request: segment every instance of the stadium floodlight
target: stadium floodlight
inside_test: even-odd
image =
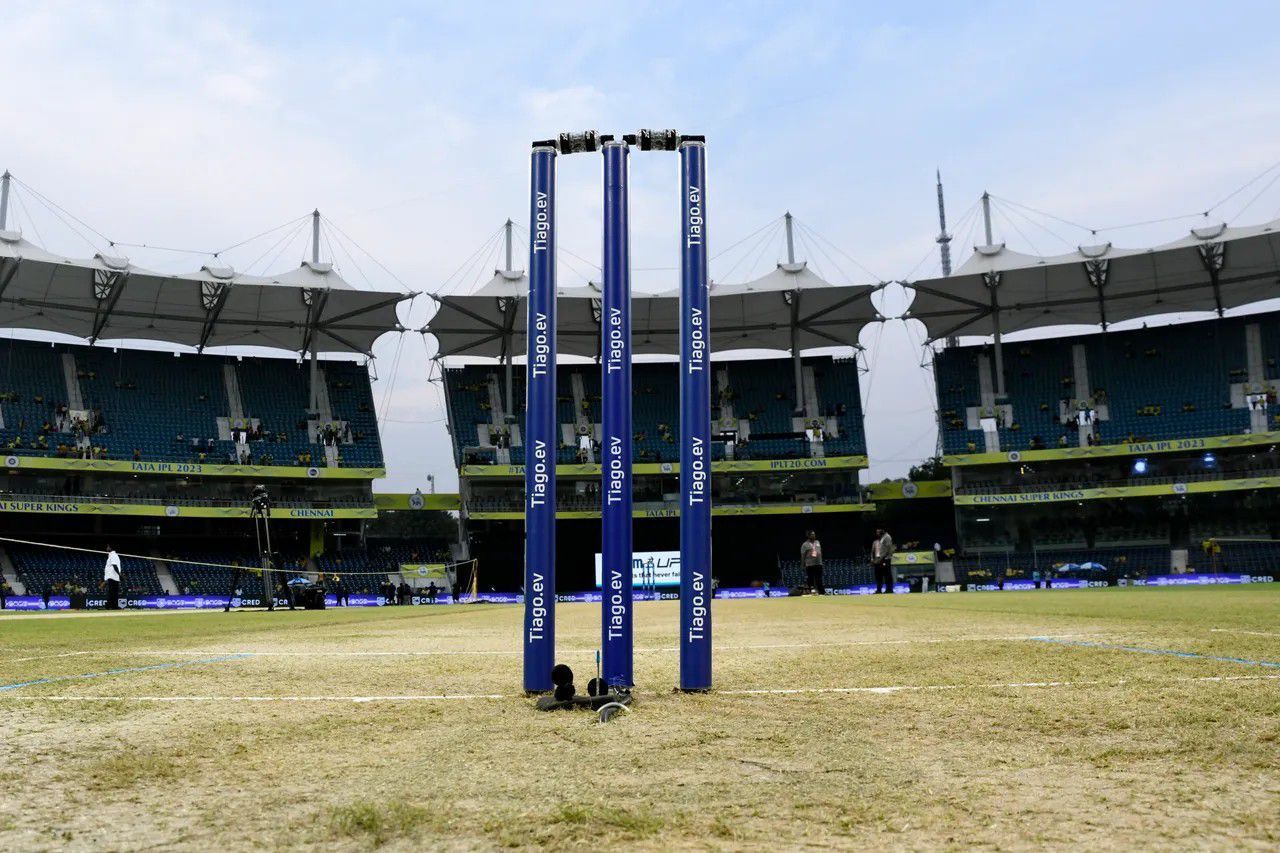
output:
[[[1140,458],[1135,460],[1132,467],[1133,473],[1138,474],[1145,474],[1148,470],[1148,460],[1145,458]]]
[[[1211,468],[1216,466],[1216,457],[1214,453],[1210,452],[1207,452],[1203,455],[1202,460],[1204,465]]]

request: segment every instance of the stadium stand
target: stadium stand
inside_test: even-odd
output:
[[[824,566],[823,581],[828,588],[850,587],[874,583],[874,573],[869,563],[845,558],[832,558]],[[799,560],[781,560],[779,564],[779,583],[786,588],[791,588],[807,586],[807,576]]]
[[[128,595],[165,595],[156,570],[157,562],[170,573],[178,594],[222,596],[231,593],[234,570],[203,564],[238,565],[255,570],[259,565],[259,556],[246,551],[191,548],[167,552],[150,559],[123,557],[123,592]],[[364,548],[349,548],[317,557],[313,562],[298,554],[282,556],[279,570],[291,575],[322,572],[327,576],[384,571],[396,575],[401,564],[425,562],[451,562],[446,543],[423,540],[395,540],[386,542],[372,541]],[[20,545],[7,545],[5,549],[25,587],[34,594],[84,589],[93,595],[98,592],[103,573],[103,559],[101,555]],[[375,575],[355,575],[348,580],[348,589],[353,592],[375,592],[380,578]],[[260,590],[260,575],[247,572],[241,576],[240,589],[255,593]]]
[[[717,377],[713,392],[713,417],[718,419],[731,408],[736,421],[748,421],[751,437],[735,446],[735,458],[768,459],[808,457],[811,453],[810,443],[793,422],[796,406],[792,361],[785,359],[714,362]],[[487,446],[481,439],[482,431],[491,445],[499,443],[504,419],[494,417],[494,401],[501,402],[502,369],[491,366],[465,366],[444,371],[458,464],[491,464],[497,460],[496,446]],[[638,462],[668,462],[677,459],[678,399],[676,365],[669,363],[638,363],[633,366],[634,459]],[[859,369],[855,359],[803,358],[804,367],[813,372],[819,417],[836,427],[823,443],[825,456],[865,455],[866,445],[858,381]],[[574,424],[581,413],[591,425],[601,422],[599,368],[594,365],[560,365],[557,369],[559,423]],[[522,435],[524,412],[524,378],[518,370],[513,380],[514,415]],[[579,461],[578,449],[563,444],[556,453],[561,464]],[[513,439],[511,464],[523,464],[524,448]],[[713,445],[713,459],[725,458],[724,442]]]
[[[252,463],[272,465],[325,465],[324,446],[308,432],[309,368],[287,359],[192,355],[6,340],[0,342],[0,448],[17,455],[80,456],[121,460],[224,463],[237,461],[234,445],[217,421],[232,414],[224,379],[225,366],[234,366],[244,407],[243,417],[260,419],[262,434],[249,442]],[[366,368],[352,362],[328,361],[322,363],[334,420],[350,425],[350,437],[339,445],[339,464],[356,467],[380,467],[384,464]],[[80,428],[70,410],[88,412]],[[67,364],[74,364],[74,380],[68,375]],[[69,411],[65,420],[59,413],[65,406]]]
[[[45,591],[62,592],[81,589],[97,595],[103,578],[104,558],[95,554],[21,546],[8,546],[6,549],[20,578],[29,592],[36,595]],[[122,594],[158,595],[163,593],[153,565],[149,561],[126,557],[122,559]]]
[[[1029,552],[1009,551],[997,551],[956,556],[954,563],[957,581],[964,583],[993,583],[1006,578],[1039,578],[1047,576],[1082,576],[1080,572],[1065,568],[1090,563],[1103,567],[1117,576],[1145,577],[1150,574],[1165,574],[1170,571],[1171,553],[1169,547],[1076,547],[1039,549]],[[1106,575],[1096,570],[1091,574]]]
[[[197,563],[215,563],[225,565],[239,565],[254,569],[260,565],[260,557],[247,552],[211,551],[192,551],[160,559],[168,569],[180,594],[191,594],[226,595],[231,592],[235,569],[218,568]],[[242,574],[239,586],[241,590],[257,593],[261,589],[260,575],[246,572]],[[295,558],[286,561],[281,570],[288,572],[302,571],[306,568],[305,561]]]
[[[384,571],[390,574],[398,574],[401,564],[427,562],[447,563],[453,560],[441,543],[411,540],[398,540],[390,542],[370,542],[365,549],[347,549],[334,553],[327,553],[315,559],[317,567],[327,575],[342,575],[349,572],[363,573]],[[371,591],[376,588],[379,576],[361,575],[352,579],[349,587],[355,591]]]
[[[1231,386],[1247,380],[1246,326],[1260,326],[1264,379],[1280,378],[1280,315],[1265,314],[1160,327],[1004,344],[1005,376],[1013,423],[998,429],[1001,450],[1020,450],[1034,447],[1037,440],[1047,447],[1079,443],[1075,426],[1061,424],[1060,401],[1091,399],[1106,407],[1109,415],[1096,423],[1100,444],[1239,434],[1250,429],[1250,411],[1238,402],[1233,406]],[[981,429],[969,429],[966,414],[971,407],[982,407],[979,354],[990,353],[990,346],[966,346],[943,349],[934,359],[943,446],[946,453],[980,452],[985,446]],[[1073,346],[1084,348],[1090,388],[1075,388]]]

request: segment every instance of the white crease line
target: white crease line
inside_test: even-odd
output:
[[[1069,686],[1083,686],[1105,684],[1124,685],[1126,681],[1059,681],[937,685],[904,685],[861,687],[805,688],[775,689],[752,689],[715,691],[725,695],[795,695],[818,694],[844,694],[861,693],[884,694],[919,691],[945,691],[978,688],[994,689],[1013,688],[1035,688]]]
[[[9,659],[0,658],[0,664],[8,664],[68,657],[84,655],[95,654],[94,652],[86,650],[57,654],[36,656],[23,658]]]
[[[428,651],[325,651],[321,650],[303,651],[253,651],[247,650],[229,651],[175,650],[123,650],[115,653],[101,653],[122,656],[136,655],[161,656],[196,656],[225,654],[230,655],[239,654],[256,657],[406,657],[429,656],[469,656],[484,655],[507,656],[523,654],[520,650],[450,650]]]
[[[1234,629],[1213,628],[1209,631],[1216,633],[1226,633],[1244,635],[1268,637],[1280,638],[1280,633]]]
[[[402,651],[339,651],[311,650],[307,651],[193,650],[123,650],[118,653],[80,651],[76,654],[151,655],[171,656],[178,655],[229,655],[240,654],[261,657],[354,657],[513,656],[523,654],[517,650],[440,650]],[[932,644],[968,642],[994,642],[1027,641],[1048,637],[1067,638],[1094,636],[1093,634],[1037,634],[1030,635],[900,639],[742,645],[717,645],[717,651],[753,651],[758,650]],[[637,653],[675,653],[679,647],[643,647],[632,650]],[[562,648],[560,652],[567,655],[595,653],[595,648]]]
[[[1260,676],[1210,676],[1176,679],[1172,682],[1150,682],[1127,679],[1109,680],[1078,680],[937,685],[904,685],[864,687],[797,688],[783,689],[752,689],[712,691],[720,695],[796,695],[819,694],[853,694],[857,693],[888,694],[904,692],[937,691],[947,691],[969,689],[1006,689],[1084,686],[1125,686],[1131,684],[1137,686],[1158,686],[1171,683],[1206,682],[1259,681],[1280,680],[1280,675]]]
[[[24,697],[0,693],[0,699],[13,699],[24,698],[30,700],[66,702],[79,701],[194,702],[337,702],[370,703],[375,702],[489,700],[519,698],[519,694],[422,694],[371,696],[309,695],[261,696],[197,695],[158,696],[154,695],[118,696],[76,695],[28,695]]]
[[[1083,686],[1111,686],[1158,687],[1181,683],[1255,682],[1280,680],[1280,675],[1257,675],[1253,676],[1207,676],[1176,679],[1160,682],[1126,679],[1111,680],[1039,681],[967,684],[870,686],[864,687],[827,687],[768,689],[712,690],[709,696],[801,695],[828,694],[890,694],[907,692],[1068,687]],[[460,701],[522,699],[522,694],[422,694],[366,696],[313,695],[257,696],[206,695],[168,696],[36,695],[0,694],[0,700],[69,702],[88,701],[190,702],[345,702],[357,703],[433,701]]]

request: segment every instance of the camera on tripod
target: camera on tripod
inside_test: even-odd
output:
[[[251,515],[265,517],[270,516],[271,500],[267,488],[264,484],[253,485],[250,502],[250,509]]]

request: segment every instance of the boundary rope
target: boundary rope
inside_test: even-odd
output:
[[[119,557],[174,564],[234,570],[259,574],[264,570],[259,566],[226,564],[120,552],[116,552]],[[0,536],[0,542],[93,554],[105,557],[110,552],[103,550]],[[292,568],[274,568],[270,570],[290,574],[326,574],[346,576],[372,576],[401,575],[405,573],[398,571],[334,571],[312,570]],[[468,560],[455,562],[444,562],[445,569],[477,564],[477,557]]]

